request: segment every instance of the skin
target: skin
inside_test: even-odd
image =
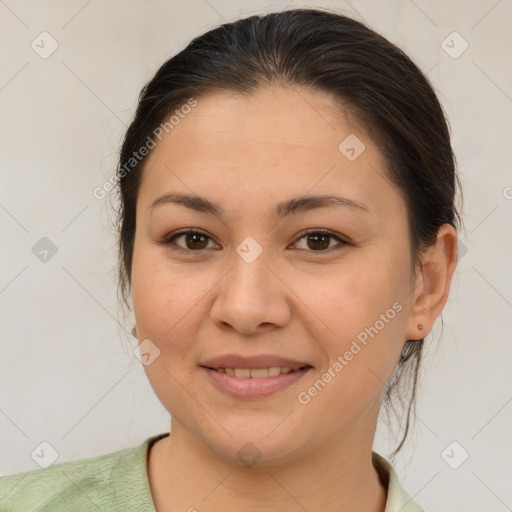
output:
[[[198,106],[163,137],[146,162],[137,201],[135,242],[131,280],[138,341],[150,339],[161,353],[145,370],[153,390],[172,417],[171,435],[155,443],[149,453],[148,476],[155,507],[159,512],[181,510],[218,511],[301,510],[383,512],[387,495],[371,462],[372,445],[384,386],[396,366],[405,341],[426,336],[445,305],[456,260],[456,232],[450,225],[441,226],[436,244],[424,254],[421,267],[413,268],[410,253],[406,207],[399,189],[386,178],[386,162],[362,126],[346,112],[340,112],[329,94],[274,86],[260,89],[247,97],[224,91],[198,98]],[[264,399],[231,398],[213,387],[198,365],[208,358],[225,353],[281,355],[309,363],[314,368],[295,385]],[[397,301],[402,308],[306,406],[296,397],[320,378],[366,327],[372,326]],[[335,206],[299,213],[279,220],[269,213],[276,203],[305,195],[331,194],[363,202],[368,211]],[[224,218],[170,203],[149,209],[154,199],[167,192],[197,194],[224,207]],[[357,159],[350,162],[337,148],[349,134],[354,134],[367,146]],[[173,242],[189,252],[182,253],[160,242],[182,228],[195,229],[208,236],[199,243],[182,236]],[[350,243],[343,245],[333,236],[323,251],[300,232],[306,229],[326,229]],[[253,263],[246,263],[235,250],[248,235],[254,238],[264,251]],[[262,456],[252,468],[241,463],[236,454],[251,441]]]

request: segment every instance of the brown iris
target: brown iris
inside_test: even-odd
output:
[[[330,235],[326,234],[319,233],[317,234],[311,234],[307,237],[309,249],[310,248],[313,250],[320,250],[328,248],[330,240]]]
[[[208,241],[208,237],[199,233],[189,233],[185,235],[185,241],[187,248],[192,249],[203,249],[207,247]]]

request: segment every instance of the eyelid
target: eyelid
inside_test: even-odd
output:
[[[325,250],[319,251],[308,250],[304,249],[306,252],[314,254],[325,254],[349,244],[350,243],[346,238],[341,235],[327,229],[323,228],[310,228],[303,231],[298,234],[296,240],[292,243],[294,244],[296,243],[306,236],[310,234],[320,234],[327,235],[335,239],[339,242],[338,245]]]
[[[337,240],[338,241],[338,245],[325,250],[316,251],[304,249],[298,249],[313,254],[324,254],[343,247],[343,246],[351,244],[346,238],[341,235],[324,228],[309,228],[299,233],[292,244],[293,245],[309,234],[321,234],[329,236]],[[164,238],[160,243],[166,246],[173,245],[175,250],[188,253],[203,253],[207,249],[202,249],[195,251],[183,248],[174,243],[173,240],[183,235],[190,234],[199,234],[204,236],[215,243],[216,243],[212,237],[198,228],[184,228],[172,233]]]
[[[189,253],[202,253],[207,249],[203,249],[195,251],[183,248],[175,244],[174,240],[180,236],[188,234],[199,234],[204,236],[215,243],[216,243],[214,239],[208,234],[199,229],[195,228],[184,228],[175,232],[171,233],[163,238],[160,243],[165,246],[173,246],[173,250]]]

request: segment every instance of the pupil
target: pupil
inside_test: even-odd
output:
[[[320,243],[320,247],[310,246],[311,249],[316,250],[324,249],[328,247],[329,245],[329,235],[321,234],[313,234],[308,237],[308,241],[313,241],[314,245]]]
[[[190,234],[186,236],[187,244],[187,246],[191,249],[203,248],[204,247],[199,247],[195,245],[198,241],[200,245],[200,243],[205,241],[205,236],[200,234]],[[189,242],[192,240],[191,244]]]

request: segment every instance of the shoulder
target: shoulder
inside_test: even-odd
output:
[[[119,510],[118,505],[127,491],[135,494],[135,496],[147,501],[149,490],[147,483],[146,462],[148,444],[161,436],[155,436],[147,439],[138,446],[94,457],[54,464],[49,467],[0,477],[0,512],[53,511],[51,512],[87,510]]]
[[[378,473],[382,484],[387,488],[387,498],[385,512],[424,512],[424,510],[416,503],[413,500],[402,487],[400,483],[397,475],[390,463],[384,458],[375,452],[372,452],[372,462]]]

